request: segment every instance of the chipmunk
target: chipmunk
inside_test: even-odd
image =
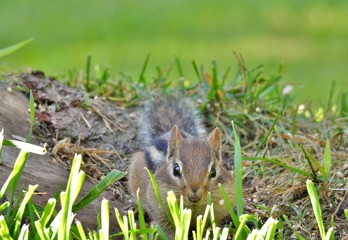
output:
[[[228,212],[221,193],[218,187],[218,183],[222,184],[231,203],[235,204],[234,178],[232,172],[225,169],[222,164],[221,151],[221,133],[217,127],[207,136],[201,120],[190,103],[186,100],[180,100],[173,97],[166,97],[155,96],[152,101],[145,104],[145,108],[140,114],[140,133],[143,149],[132,156],[129,168],[129,188],[132,195],[136,200],[136,193],[139,188],[140,203],[153,221],[158,224],[170,236],[174,236],[175,229],[170,223],[160,206],[149,177],[145,167],[151,171],[156,181],[163,201],[167,200],[167,192],[172,190],[178,200],[182,194],[184,202],[184,207],[191,209],[192,213],[191,227],[196,227],[196,216],[203,215],[206,208],[208,192],[211,192],[211,200],[214,205],[215,222],[220,223]]]

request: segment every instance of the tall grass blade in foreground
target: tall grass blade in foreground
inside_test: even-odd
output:
[[[157,184],[151,172],[146,168],[146,169],[148,173],[153,187],[160,206],[162,210],[163,210],[168,220],[171,222],[172,226],[176,226],[174,224],[174,222],[171,216],[165,207],[163,203],[163,201],[160,194]]]
[[[73,203],[81,189],[85,178],[85,173],[79,170],[82,162],[82,158],[81,155],[76,155],[74,158],[67,186],[66,191],[61,193],[60,197],[62,208],[61,212],[58,214],[61,214],[61,218],[57,218],[60,222],[55,226],[59,226],[58,233],[58,239],[61,240],[69,238],[70,231],[70,227],[72,223],[75,214],[72,211]]]
[[[109,216],[109,202],[105,199],[103,199],[101,205],[101,228],[99,231],[99,236],[101,240],[105,240],[109,239],[109,223],[110,225]]]
[[[116,208],[115,207],[115,212],[117,221],[120,228],[123,234],[123,238],[124,240],[133,239],[132,235],[130,235],[130,233],[128,225],[129,220],[127,216],[124,216],[122,217],[118,209]]]
[[[309,194],[313,209],[314,213],[319,229],[322,240],[329,239],[333,238],[333,227],[330,228],[327,233],[325,231],[320,204],[317,192],[315,187],[312,181],[311,180],[307,180],[307,182],[306,182],[308,194]]]
[[[140,231],[141,237],[143,240],[148,240],[146,232],[145,234],[146,228],[146,221],[145,223],[144,213],[141,204],[139,194],[139,188],[137,191],[137,199],[138,215],[139,223],[140,227]]]
[[[262,228],[258,230],[254,229],[248,236],[247,240],[261,239],[268,240],[273,240],[275,236],[276,226],[277,228],[278,221],[274,219],[271,216],[266,222],[262,227]]]
[[[183,202],[183,198],[181,195],[179,206],[174,193],[170,191],[169,190],[167,200],[169,209],[175,225],[175,239],[178,240],[182,240],[180,239],[187,240],[188,238],[188,234],[190,226],[191,218],[191,214],[192,214],[190,209],[184,209]]]
[[[204,235],[204,232],[206,224],[209,214],[209,213],[211,210],[211,205],[207,205],[204,215],[202,217],[201,215],[197,217],[196,230],[197,231],[193,231],[193,238],[196,239],[202,239]]]
[[[29,201],[34,193],[35,189],[39,186],[38,185],[32,186],[34,185],[29,185],[29,187],[27,193],[26,193],[24,198],[21,203],[19,208],[13,221],[15,225],[13,226],[13,230],[12,234],[13,238],[17,239],[20,233],[20,226],[23,219],[24,212],[27,205]]]
[[[243,188],[242,185],[242,176],[243,172],[242,165],[242,155],[241,150],[240,141],[238,136],[233,122],[232,122],[235,144],[235,160],[234,158],[235,164],[235,191],[236,197],[237,215],[239,216],[243,214],[244,212]]]
[[[7,223],[3,215],[0,215],[0,237],[3,239],[11,239],[11,236],[9,230],[7,226]]]
[[[21,176],[22,169],[23,169],[28,156],[28,152],[26,152],[23,150],[21,150],[14,165],[12,172],[3,185],[0,191],[0,198],[1,200],[10,188],[12,189],[10,194],[9,201],[11,207],[12,205],[15,191],[17,187],[18,186],[14,183],[18,183],[19,179]],[[11,211],[8,209],[6,216],[6,220],[8,220]],[[14,180],[18,179],[17,180],[17,181]]]
[[[226,205],[226,207],[236,228],[238,228],[240,225],[240,220],[239,220],[237,215],[235,214],[232,206],[222,185],[220,183],[218,186],[220,191],[221,191],[223,198],[224,201]]]

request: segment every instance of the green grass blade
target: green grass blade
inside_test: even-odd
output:
[[[184,209],[183,202],[183,198],[184,197],[180,196],[180,206],[179,206],[175,195],[173,191],[169,191],[168,194],[167,201],[170,212],[175,224],[175,239],[182,239],[187,240],[188,238],[188,232],[190,227],[191,217],[192,214],[190,209]]]
[[[39,237],[39,239],[46,240],[50,240],[50,236],[48,234],[45,230],[43,226],[41,224],[39,220],[35,222],[35,226],[37,233]]]
[[[348,92],[344,92],[342,95],[341,99],[340,108],[340,113],[341,117],[345,117],[348,116]]]
[[[175,194],[171,191],[169,191],[168,194],[167,201],[169,210],[170,210],[171,215],[173,219],[174,224],[176,228],[180,225],[180,213],[178,205],[176,199]]]
[[[0,205],[0,214],[7,208],[11,205],[10,204],[8,201],[5,202]]]
[[[108,240],[109,238],[109,223],[110,225],[109,216],[109,204],[108,200],[104,199],[103,198],[101,205],[101,230],[100,228],[99,233],[102,237],[99,238],[102,240]]]
[[[101,193],[115,181],[116,181],[122,178],[127,174],[125,173],[117,170],[113,170],[105,176],[102,180],[89,191],[85,197],[84,197],[73,206],[73,212],[77,212],[100,196]]]
[[[244,213],[243,189],[242,186],[242,177],[243,173],[242,166],[242,155],[239,137],[238,136],[233,122],[232,122],[235,144],[235,160],[234,158],[235,164],[235,191],[236,197],[237,215],[239,216]]]
[[[324,180],[327,180],[329,176],[332,162],[330,146],[330,143],[328,139],[326,142],[324,154],[324,174],[323,176]]]
[[[182,77],[180,78],[184,77],[183,69],[180,61],[179,58],[175,57],[174,59],[177,69],[179,76],[180,77]]]
[[[150,180],[154,189],[155,194],[157,198],[161,208],[164,212],[167,218],[171,223],[174,227],[175,226],[172,218],[167,209],[164,205],[163,202],[161,195],[160,195],[158,187],[156,182],[151,172],[146,168],[145,168],[149,174]]]
[[[131,210],[129,210],[128,213],[128,217],[130,229],[130,238],[135,240],[136,238],[137,240],[136,235],[136,224],[134,216],[134,212]]]
[[[197,217],[196,222],[196,230],[194,230],[192,231],[192,235],[194,240],[199,239],[201,239],[203,234],[203,231],[201,225],[202,227],[202,221],[203,215],[202,217],[201,215]]]
[[[210,231],[209,227],[206,231],[205,238],[203,239],[210,239]]]
[[[235,214],[232,206],[222,185],[220,184],[218,184],[219,189],[222,194],[224,202],[225,202],[226,206],[227,209],[230,215],[235,227],[238,228],[240,225],[240,221],[237,215]],[[250,229],[246,226],[245,226],[244,230],[246,230],[241,233],[241,239],[245,239],[247,235],[246,234],[246,233],[250,233]]]
[[[185,210],[181,211],[181,223],[180,221],[181,229],[181,235],[182,237],[180,239],[188,240],[188,238],[190,226],[191,219],[192,213],[190,209],[183,209]]]
[[[73,217],[72,207],[76,196],[78,194],[84,179],[85,174],[80,170],[81,162],[82,164],[82,159],[81,155],[75,155],[72,165],[66,189],[66,191],[60,194],[61,206],[62,206],[61,215],[58,232],[58,239],[61,240],[69,238],[70,231],[70,227],[72,223]]]
[[[316,166],[323,177],[323,179],[326,175],[325,171],[325,167],[316,159],[311,155],[301,146],[300,145],[301,149],[305,155],[306,158],[310,165],[310,162],[314,164]],[[319,178],[315,179],[315,180],[319,180],[317,179]],[[313,170],[311,171],[316,171],[314,170]]]
[[[212,61],[212,66],[213,64],[212,70],[212,74],[213,74],[211,79],[211,83],[208,95],[207,94],[208,101],[219,101],[218,90],[219,85],[218,84],[217,67],[216,61]]]
[[[213,230],[217,227],[216,224],[214,212],[214,204],[211,204],[210,215],[211,225]],[[214,235],[214,232],[213,233]]]
[[[116,207],[115,209],[115,213],[117,221],[121,230],[123,234],[123,239],[127,240],[129,239],[128,222],[127,217],[122,218],[121,214],[120,214],[118,209]]]
[[[4,239],[8,240],[7,239],[11,240],[13,238],[11,238],[9,230],[5,219],[4,216],[0,215],[0,239]]]
[[[221,86],[225,86],[226,84],[225,83],[227,79],[227,77],[231,69],[231,66],[229,66],[224,73],[222,80]]]
[[[86,68],[86,77],[85,88],[88,93],[91,90],[90,83],[92,63],[92,57],[90,53],[87,57]]]
[[[146,82],[145,77],[144,75],[148,64],[149,62],[150,57],[149,53],[146,57],[145,61],[140,74],[139,78],[138,83],[142,83],[145,84]]]
[[[217,227],[213,228],[213,240],[218,240],[221,228],[220,227]]]
[[[222,233],[220,237],[220,240],[227,240],[228,236],[229,230],[226,226],[224,229],[223,227]]]
[[[212,205],[207,205],[205,212],[202,219],[203,220],[199,220],[202,218],[197,217],[197,239],[202,239],[208,217],[210,212],[212,211],[211,206]]]
[[[28,39],[19,43],[15,44],[3,49],[0,49],[0,58],[11,54],[20,49],[26,45],[34,39],[35,38],[32,38]]]
[[[195,61],[192,61],[192,64],[196,75],[200,83],[203,81],[202,76],[201,78],[200,72]]]
[[[26,224],[22,225],[22,226],[19,236],[18,235],[18,240],[25,240],[29,239],[29,225]]]
[[[304,176],[314,178],[313,174],[303,171],[294,167],[292,167],[279,161],[278,159],[274,159],[258,157],[244,157],[243,160],[248,161],[256,161],[260,160],[265,162],[269,162],[280,166],[290,170],[294,172],[296,172]]]
[[[279,112],[276,117],[272,123],[272,124],[269,130],[265,136],[264,136],[261,144],[257,150],[255,154],[255,156],[256,158],[263,147],[266,143],[270,136],[279,118],[280,114]]]
[[[139,188],[137,191],[137,201],[138,213],[138,217],[140,226],[141,238],[144,240],[148,240],[147,235],[144,231],[146,230],[146,224],[144,216],[144,213],[141,204],[139,194]]]
[[[269,240],[273,240],[274,239],[277,226],[278,221],[272,218],[272,217],[267,220],[268,224],[267,225],[267,234],[265,239]]]
[[[345,217],[348,223],[348,209],[345,209],[344,211]]]
[[[313,178],[315,180],[319,179],[318,178],[318,177],[314,168],[312,164],[312,162],[313,158],[309,155],[309,154],[304,148],[302,145],[299,145],[299,146],[304,154],[310,168],[312,172]],[[317,162],[315,161],[313,161],[313,162]]]
[[[210,205],[212,204],[211,193],[212,192],[208,192],[207,197],[207,204]]]
[[[85,232],[82,225],[80,221],[76,220],[76,225],[78,230],[79,236],[81,240],[85,240],[87,239],[86,236]]]
[[[26,217],[29,217],[30,221],[29,228],[30,226],[31,232],[30,230],[31,235],[35,236],[36,235],[35,222],[36,218],[38,215],[39,214],[33,202],[31,197],[28,202],[26,207],[28,211],[28,215],[27,213]]]
[[[277,239],[279,240],[283,240],[284,238],[284,224],[282,219],[281,218],[277,218],[278,222],[277,227],[278,228],[277,235]]]
[[[33,94],[31,90],[30,91],[29,107],[30,111],[30,127],[29,132],[27,136],[26,142],[29,143],[31,142],[32,136],[33,127],[35,118],[35,106]]]
[[[40,222],[41,226],[46,227],[47,224],[51,218],[55,208],[56,204],[56,199],[52,198],[50,198],[47,203],[44,209],[40,218]]]
[[[17,179],[18,179],[17,183],[18,182],[21,176],[22,169],[24,168],[25,163],[29,153],[22,150],[19,154],[14,165],[14,167],[10,175],[3,185],[0,191],[0,199],[6,194],[10,186],[11,187],[14,189],[16,189],[17,185],[13,182]],[[12,204],[13,195],[11,193],[10,200],[10,204]]]
[[[235,227],[237,227],[237,230],[235,234],[235,239],[246,239],[246,237],[242,230],[244,229],[245,226],[246,228],[246,218],[241,218],[240,222],[239,220],[239,225]]]
[[[25,209],[35,190],[38,186],[39,185],[29,185],[28,190],[23,199],[18,210],[14,219],[15,224],[13,232],[13,236],[16,238],[18,238],[20,231],[20,224],[22,220],[24,213]]]
[[[335,85],[336,83],[334,80],[331,85],[330,92],[329,91],[329,96],[328,100],[327,107],[326,111],[329,112],[331,109],[333,105],[333,101],[335,89]]]
[[[326,234],[325,240],[333,240],[334,238],[334,228],[332,227],[330,227]]]
[[[169,240],[169,239],[163,230],[158,224],[156,227],[158,235],[160,238],[160,239],[165,240]]]
[[[312,181],[311,180],[307,180],[306,185],[307,185],[307,189],[312,205],[312,206],[314,213],[319,229],[321,236],[323,240],[325,239],[325,232],[324,225],[322,220],[322,216],[320,204],[317,192],[315,187]]]
[[[216,100],[220,100],[218,95],[219,85],[218,72],[217,63],[214,59],[212,62],[213,67],[212,68],[212,87],[214,95],[214,99]]]

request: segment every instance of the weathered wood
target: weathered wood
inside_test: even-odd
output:
[[[38,184],[37,192],[41,193],[34,196],[33,202],[39,205],[44,206],[49,198],[53,197],[56,192],[61,189],[65,189],[69,174],[68,170],[64,168],[54,160],[54,157],[49,154],[43,156],[30,154],[25,167],[18,189],[22,188],[26,190],[29,184],[33,185]],[[5,133],[5,138],[13,139],[17,136],[25,138],[29,129],[29,116],[28,111],[29,101],[20,91],[8,91],[6,86],[0,86],[0,129],[3,128]],[[85,228],[93,229],[97,229],[97,220],[96,215],[99,210],[102,198],[110,199],[114,199],[111,192],[106,191],[96,200],[78,212],[77,219],[80,220]],[[18,154],[19,150],[12,147],[3,147],[2,154],[2,163],[0,166],[0,185],[1,187],[10,174]],[[121,208],[126,204],[118,200],[109,201],[110,205],[110,213],[114,216],[113,207]],[[80,196],[84,196],[94,185],[86,179],[81,191]],[[111,228],[115,230],[117,224],[111,224]],[[34,136],[33,142],[39,144]],[[115,219],[113,216],[111,219]]]

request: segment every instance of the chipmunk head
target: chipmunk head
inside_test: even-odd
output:
[[[219,192],[217,185],[231,179],[230,177],[226,177],[227,171],[222,168],[221,163],[221,137],[220,131],[217,127],[211,132],[208,138],[200,139],[189,137],[183,138],[178,127],[174,126],[171,131],[168,142],[168,147],[166,161],[166,178],[163,173],[162,180],[165,180],[160,185],[164,184],[169,190],[173,190],[178,195],[183,195],[186,206],[197,205],[201,203],[206,204],[207,196],[207,192],[212,192],[212,194]]]

